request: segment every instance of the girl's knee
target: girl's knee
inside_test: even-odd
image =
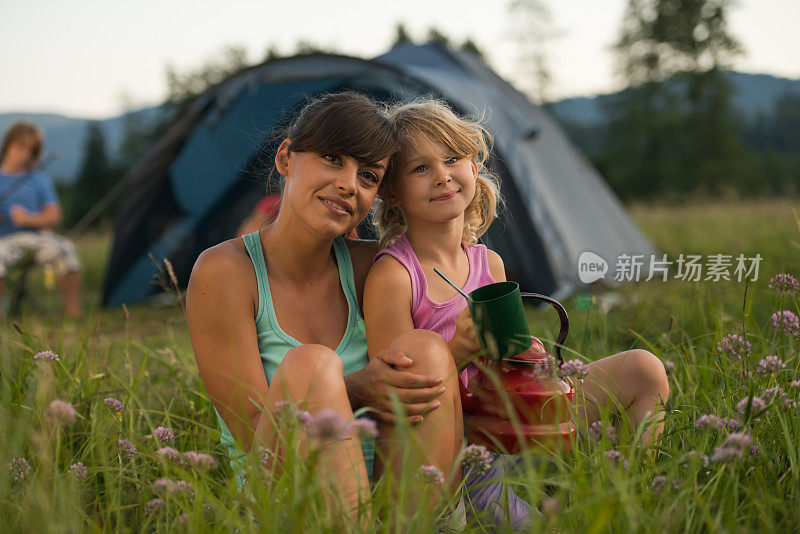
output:
[[[635,378],[640,384],[654,395],[659,397],[665,402],[669,395],[669,384],[667,375],[662,360],[647,350],[637,349],[629,352],[628,358],[629,364],[634,372]]]
[[[440,334],[427,330],[417,329],[403,334],[394,340],[390,348],[404,352],[413,362],[412,366],[404,370],[425,374],[448,374],[455,371],[455,363],[447,345]]]

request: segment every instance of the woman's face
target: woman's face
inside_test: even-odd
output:
[[[290,140],[286,139],[279,148],[276,157],[276,168],[286,179],[281,210],[288,209],[317,231],[328,236],[336,236],[350,233],[368,214],[387,166],[389,157],[377,162],[362,162],[351,157],[332,154],[319,154],[311,152],[293,152],[289,150]]]

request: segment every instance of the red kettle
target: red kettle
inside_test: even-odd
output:
[[[571,420],[571,406],[574,394],[574,388],[552,372],[553,364],[562,364],[561,348],[568,334],[569,324],[565,308],[557,301],[549,297],[533,293],[520,293],[518,284],[511,282],[500,282],[479,288],[471,293],[468,300],[482,349],[481,356],[472,363],[467,371],[469,378],[466,388],[460,380],[465,432],[469,443],[481,444],[493,451],[507,453],[520,453],[524,451],[562,452],[571,451],[576,428]],[[521,297],[546,302],[556,309],[560,319],[560,331],[554,346],[556,360],[546,352],[541,342],[529,334]]]

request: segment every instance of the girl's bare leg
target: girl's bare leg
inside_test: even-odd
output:
[[[669,384],[663,364],[659,358],[646,350],[630,350],[601,359],[588,365],[590,371],[587,377],[575,384],[576,404],[579,425],[587,425],[601,418],[601,410],[622,411],[628,417],[633,428],[638,428],[641,423],[646,421],[640,440],[642,446],[648,446],[654,443],[663,430],[663,407],[669,396]]]
[[[401,351],[413,360],[413,365],[403,370],[413,373],[442,377],[445,390],[437,399],[442,405],[423,417],[423,421],[410,428],[410,442],[404,442],[394,424],[380,423],[374,476],[378,476],[385,471],[391,471],[398,481],[404,467],[404,452],[412,472],[422,465],[435,465],[447,476],[454,473],[452,491],[460,485],[461,475],[459,466],[455,464],[463,441],[463,424],[458,383],[458,373],[451,353],[441,336],[426,330],[414,330],[396,338],[390,348]],[[435,505],[440,496],[453,495],[451,491],[433,497],[427,504],[431,506]]]
[[[323,408],[332,409],[348,420],[353,415],[344,380],[342,362],[338,355],[328,347],[317,345],[303,345],[289,350],[272,378],[266,400],[266,409],[270,409],[282,401],[290,401],[313,414]],[[334,509],[341,507],[353,515],[357,514],[359,501],[368,498],[370,493],[369,481],[359,440],[355,436],[350,438],[321,445],[322,454],[317,465],[319,476],[329,488],[328,494]],[[265,414],[261,418],[253,441],[274,449],[277,439],[272,419]],[[304,439],[301,445],[303,455],[308,453],[308,440]]]

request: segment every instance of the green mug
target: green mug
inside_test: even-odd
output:
[[[490,284],[476,289],[470,293],[469,307],[476,329],[478,340],[484,355],[490,360],[499,360],[519,354],[531,347],[532,341],[524,311],[519,285],[515,282],[508,281]]]

